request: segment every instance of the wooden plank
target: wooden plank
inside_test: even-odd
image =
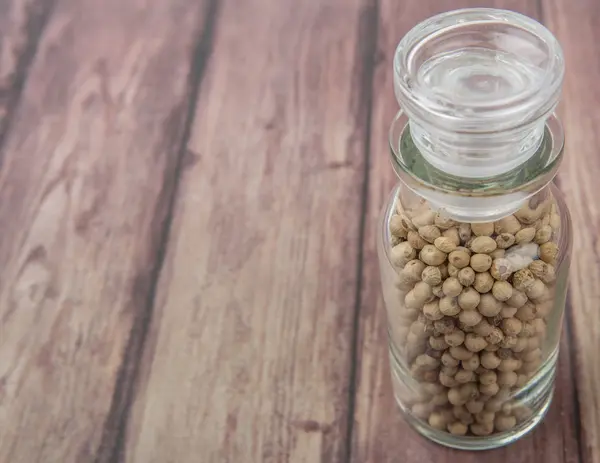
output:
[[[54,0],[0,0],[0,146],[5,135],[11,115],[19,99],[23,85],[26,79],[26,74],[38,45],[40,36],[54,4]]]
[[[565,156],[559,177],[562,189],[565,193],[574,224],[574,239],[570,297],[573,309],[570,314],[574,342],[576,373],[574,380],[576,384],[581,413],[582,459],[583,463],[600,462],[600,364],[597,357],[600,347],[600,314],[597,307],[600,296],[600,268],[598,264],[600,257],[600,211],[597,200],[597,187],[600,174],[600,161],[597,148],[600,143],[598,128],[600,121],[600,92],[596,77],[600,71],[600,57],[597,44],[600,39],[600,32],[597,25],[600,20],[600,4],[593,0],[581,0],[573,2],[565,0],[544,0],[542,4],[546,21],[561,43],[566,57],[567,72],[560,111],[566,134]]]
[[[190,97],[187,78],[191,65],[191,52],[203,17],[202,3],[183,0],[59,0],[45,31],[5,145],[3,169],[0,173],[0,222],[3,236],[0,242],[0,380],[0,462],[91,462],[102,442],[104,452],[110,452],[113,425],[117,424],[129,392],[127,382],[135,368],[119,371],[127,344],[135,351],[138,335],[130,329],[144,320],[169,201]],[[122,386],[111,404],[116,382]]]
[[[345,461],[348,387],[359,236],[359,228],[369,84],[364,62],[373,58],[368,25],[374,25],[373,10],[362,0],[279,0],[222,1],[210,68],[198,102],[198,115],[189,147],[191,161],[182,176],[166,261],[160,280],[154,314],[127,436],[126,461],[143,463],[190,462],[334,462]]]
[[[375,240],[376,225],[379,212],[397,180],[389,162],[387,138],[389,126],[398,108],[393,93],[392,61],[395,48],[402,35],[421,20],[438,13],[459,7],[490,6],[515,10],[535,17],[537,13],[535,1],[520,2],[516,0],[491,2],[414,0],[399,2],[392,0],[382,0],[380,4],[378,43],[380,59],[375,73],[368,200],[364,246],[364,265],[362,275],[362,298],[359,321],[357,385],[351,460],[358,463],[367,462],[474,462],[484,458],[491,462],[509,461],[513,463],[534,461],[577,462],[577,444],[575,435],[569,360],[567,339],[563,339],[559,370],[558,389],[548,417],[535,432],[510,447],[482,453],[466,453],[444,448],[419,437],[403,419],[395,404],[391,387],[387,340],[386,316],[381,295]]]

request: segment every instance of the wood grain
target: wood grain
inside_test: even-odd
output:
[[[160,279],[152,323],[142,363],[134,407],[127,432],[125,461],[142,463],[299,462],[345,462],[352,329],[358,257],[367,108],[369,62],[373,55],[368,25],[375,25],[373,11],[363,0],[295,1],[252,0],[244,2],[224,0],[221,4],[210,68],[200,96],[189,151],[190,160],[181,178],[165,264]]]
[[[10,116],[13,112],[18,102],[26,75],[38,45],[40,36],[46,24],[49,15],[54,5],[54,0],[0,0],[0,147],[5,136],[9,124]]]
[[[572,2],[565,0],[544,0],[542,4],[546,22],[562,44],[566,59],[567,72],[560,111],[566,134],[565,156],[559,176],[561,187],[566,196],[574,224],[574,240],[570,298],[573,309],[570,313],[574,341],[576,372],[575,376],[581,413],[582,449],[582,463],[600,462],[600,363],[598,359],[600,348],[600,313],[598,309],[600,294],[600,210],[598,204],[598,179],[600,175],[600,158],[597,148],[600,144],[598,129],[600,122],[600,89],[597,83],[600,70],[600,55],[598,51],[600,12],[600,4],[593,0],[580,0]]]
[[[488,2],[411,0],[402,2],[382,0],[379,9],[378,55],[380,59],[375,73],[368,200],[364,246],[364,264],[362,274],[362,292],[359,325],[355,409],[352,442],[352,461],[359,463],[366,462],[474,462],[484,460],[492,462],[508,461],[512,463],[538,461],[561,462],[578,462],[578,450],[570,376],[569,347],[566,337],[563,338],[557,383],[558,387],[552,407],[546,419],[536,431],[510,447],[482,453],[465,453],[444,448],[419,437],[402,418],[396,407],[392,394],[387,346],[386,316],[381,297],[375,241],[376,224],[379,212],[397,180],[389,162],[387,134],[390,123],[398,108],[393,93],[392,66],[393,54],[398,41],[414,25],[433,14],[460,7],[491,6],[516,10],[535,17],[539,14],[535,2],[505,1]]]
[[[110,448],[111,426],[118,422],[123,398],[130,396],[127,387],[118,390],[112,402],[115,384],[126,383],[132,369],[119,371],[133,325],[140,327],[146,312],[166,210],[172,194],[173,175],[182,138],[190,93],[188,83],[192,49],[203,17],[202,3],[183,0],[59,0],[46,28],[3,148],[4,163],[0,175],[0,263],[0,461],[14,463],[94,462],[99,445]]]

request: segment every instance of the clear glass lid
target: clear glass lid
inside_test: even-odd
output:
[[[425,159],[437,168],[450,174],[473,178],[484,178],[508,172],[528,160],[538,150],[543,138],[545,121],[557,105],[564,73],[564,62],[561,49],[556,39],[545,27],[532,19],[511,11],[479,8],[458,10],[433,17],[416,26],[399,42],[394,59],[394,81],[397,100],[410,121],[411,136]]]

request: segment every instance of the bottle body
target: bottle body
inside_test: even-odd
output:
[[[571,246],[571,226],[568,211],[557,188],[551,183],[530,198],[515,212],[492,222],[463,222],[452,219],[401,183],[395,189],[381,216],[378,248],[384,297],[388,320],[391,369],[396,401],[416,428],[436,441],[459,448],[478,449],[495,447],[510,442],[531,429],[543,416],[551,400],[566,295]]]

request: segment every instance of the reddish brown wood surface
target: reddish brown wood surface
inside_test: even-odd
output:
[[[365,63],[369,63],[368,32],[374,16],[364,0],[296,1],[253,0],[245,2],[221,1],[209,72],[197,103],[198,109],[188,147],[192,160],[181,176],[167,255],[158,286],[156,304],[127,435],[125,462],[220,462],[345,461],[346,455],[349,385],[359,231],[364,144],[366,137]]]
[[[4,141],[2,169],[0,173],[0,322],[0,462],[12,463],[109,461],[127,398],[133,370],[123,370],[123,359],[135,353],[151,289],[188,103],[187,75],[191,67],[191,52],[202,22],[202,5],[198,2],[155,0],[149,9],[146,1],[94,0],[58,0],[44,30],[31,33],[41,37],[17,106],[8,116],[10,129]],[[5,8],[22,10],[24,2],[4,3]],[[11,33],[11,21],[2,17],[3,32]],[[24,50],[3,41],[3,50]],[[11,76],[10,68],[2,67],[2,75]],[[14,55],[15,64],[24,59]]]
[[[572,344],[575,354],[574,380],[577,386],[581,433],[582,463],[600,462],[600,334],[600,210],[597,205],[598,183],[600,176],[600,154],[597,148],[600,142],[598,130],[600,123],[600,88],[597,83],[600,72],[600,54],[598,48],[600,37],[600,4],[593,0],[570,2],[555,0],[543,0],[544,20],[561,42],[566,56],[567,72],[561,108],[561,113],[567,137],[565,161],[561,167],[560,184],[568,202],[574,225],[574,243],[570,285]]]
[[[509,462],[600,463],[600,323],[599,214],[596,183],[600,173],[597,137],[600,63],[600,5],[594,0],[303,0],[0,0],[0,423],[0,463],[132,462],[137,463],[341,463]],[[417,22],[440,11],[469,6],[507,7],[543,20],[564,44],[568,70],[561,113],[567,133],[567,152],[559,182],[573,213],[575,237],[568,330],[564,331],[555,399],[546,421],[528,437],[505,449],[475,454],[444,449],[421,438],[403,421],[392,399],[385,323],[375,251],[375,220],[396,179],[389,164],[387,130],[397,108],[392,87],[391,63],[396,42]]]

